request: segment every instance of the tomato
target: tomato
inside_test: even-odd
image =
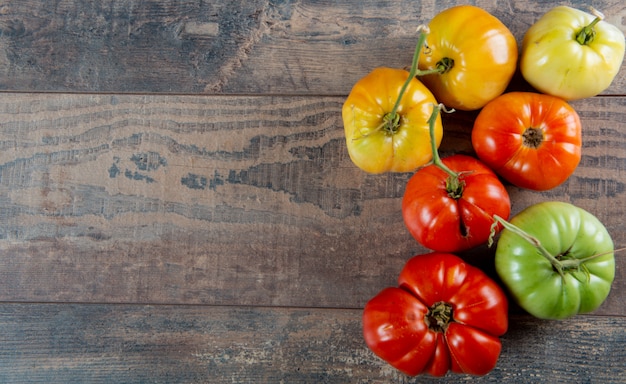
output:
[[[487,242],[489,236],[494,214],[507,218],[510,213],[510,201],[508,192],[495,173],[478,160],[472,157],[458,154],[442,159],[443,164],[458,176],[451,175],[435,163],[419,169],[408,181],[402,201],[402,212],[404,221],[409,231],[418,242],[429,249],[442,252],[455,252],[465,250]]]
[[[425,373],[441,377],[448,371],[478,375],[483,375],[495,368],[501,349],[500,336],[506,332],[508,325],[508,302],[505,294],[499,286],[478,268],[468,265],[455,255],[442,253],[413,256],[405,265],[399,276],[399,287],[391,287],[384,289],[366,304],[363,314],[363,331],[366,343],[373,352],[399,370],[409,375]]]
[[[495,259],[496,270],[501,279],[520,306],[534,316],[544,319],[564,319],[578,314],[591,312],[598,308],[608,296],[615,274],[615,266],[613,242],[604,225],[592,214],[576,206],[563,202],[550,201],[536,204],[527,208],[511,219],[509,223],[499,220],[504,226],[497,244]]]
[[[594,15],[566,6],[558,6],[544,14],[526,33],[523,40],[520,67],[523,77],[539,91],[569,100],[594,96],[607,89],[619,71],[624,57],[625,47],[624,35],[620,29],[602,20],[600,13]]]
[[[396,118],[391,115],[404,85],[409,78],[409,72],[400,69],[384,68],[377,68],[356,83],[343,105],[342,112],[346,141],[349,155],[354,164],[368,173],[397,172],[406,172],[414,170],[430,161],[432,157],[428,119],[436,102],[434,95],[418,80],[412,77],[398,104]],[[436,141],[438,147],[443,135],[441,119],[436,120]]]
[[[428,25],[430,33],[427,37],[426,45],[419,59],[419,70],[433,72],[419,78],[430,88],[439,102],[458,110],[477,110],[491,100],[504,92],[516,69],[518,54],[516,39],[505,25],[495,17],[479,7],[468,5],[461,5],[444,10],[435,16]]]
[[[513,92],[501,95],[486,105],[480,112],[475,121],[472,133],[472,143],[479,159],[501,176],[516,186],[534,190],[548,190],[564,182],[574,171],[580,162],[582,141],[581,134],[581,124],[578,114],[566,101],[553,96],[527,92]]]

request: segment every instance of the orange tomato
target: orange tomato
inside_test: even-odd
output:
[[[534,190],[548,190],[564,182],[574,171],[580,162],[582,141],[581,134],[581,124],[578,114],[566,101],[553,96],[528,92],[514,92],[504,94],[486,105],[476,118],[472,133],[472,144],[479,158],[501,176],[516,186]]]
[[[504,92],[516,70],[518,54],[516,39],[505,25],[493,15],[476,6],[464,5],[450,8],[436,15],[428,25],[430,30],[419,61],[419,71],[435,71],[420,78],[433,93],[439,102],[449,107],[461,110],[476,110]]]

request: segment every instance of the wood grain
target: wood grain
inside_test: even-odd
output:
[[[615,285],[606,303],[593,314],[557,322],[535,320],[514,306],[497,368],[482,379],[453,374],[439,380],[426,377],[410,378],[397,372],[366,349],[361,333],[362,305],[381,289],[395,284],[400,269],[411,255],[426,252],[408,235],[401,218],[401,197],[410,174],[368,175],[356,169],[346,153],[340,109],[353,83],[377,66],[404,67],[411,63],[416,27],[459,1],[297,0],[162,1],[158,0],[0,0],[0,383],[398,383],[475,381],[481,383],[620,383],[626,374],[626,259],[618,253]],[[605,223],[617,247],[626,247],[626,130],[626,70],[624,65],[610,88],[600,96],[572,103],[583,121],[583,158],[574,175],[560,187],[540,194],[508,186],[515,214],[536,201],[565,200],[590,211]],[[528,27],[555,4],[546,1],[470,0],[502,20],[520,42]],[[473,153],[469,135],[476,112],[446,115],[442,155]],[[610,22],[626,33],[626,3],[595,1]],[[460,255],[494,277],[493,250],[483,246]],[[508,90],[531,90],[518,72]],[[589,3],[577,0],[565,3],[583,9]]]
[[[236,94],[299,94],[345,95],[359,78],[377,66],[404,67],[409,65],[416,41],[416,26],[427,22],[437,13],[456,2],[355,0],[341,2],[321,0],[285,1],[246,0],[198,2],[192,1],[165,2],[156,0],[137,1],[127,0],[48,1],[34,0],[11,1],[1,0],[0,5],[0,89],[25,91],[181,93]],[[478,0],[467,3],[478,5],[502,20],[520,42],[529,26],[554,5],[549,2],[534,2]],[[596,4],[607,16],[607,20],[626,32],[626,5],[622,2]],[[606,94],[625,94],[626,72],[623,68]],[[571,1],[570,5],[584,9],[590,4],[584,1]]]
[[[423,382],[456,383],[470,380],[477,383],[621,383],[626,372],[625,360],[626,322],[624,318],[585,316],[562,322],[539,322],[524,316],[514,316],[510,321],[510,329],[502,338],[503,349],[496,368],[486,376],[479,378],[451,373],[439,380],[425,376],[411,378],[393,369],[367,349],[361,337],[361,310],[351,310],[183,306],[45,305],[2,304],[0,311],[0,381],[8,383],[175,383],[412,383]]]
[[[399,270],[410,256],[425,251],[409,236],[402,221],[400,206],[405,183],[412,174],[367,175],[356,168],[347,157],[340,114],[343,97],[162,96],[38,94],[0,94],[1,145],[0,164],[0,301],[99,302],[299,306],[358,308],[383,287],[394,283]],[[542,194],[509,186],[514,214],[532,203],[547,200],[567,201],[593,212],[610,230],[617,248],[626,245],[625,198],[626,143],[623,126],[626,98],[605,97],[574,103],[584,124],[584,153],[582,163],[566,184]],[[446,117],[442,154],[471,151],[469,136],[473,114],[458,113]],[[624,258],[619,258],[615,290],[599,314],[626,315]],[[471,262],[490,268],[492,251],[482,247],[464,255]]]

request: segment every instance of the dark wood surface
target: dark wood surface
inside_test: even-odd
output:
[[[384,287],[394,285],[402,265],[414,254],[425,252],[406,232],[399,209],[408,174],[367,175],[354,167],[346,153],[340,109],[353,83],[376,66],[407,67],[415,44],[415,28],[455,2],[373,1],[94,1],[0,1],[0,383],[158,382],[407,383],[437,381],[428,377],[408,378],[388,366],[365,348],[359,323],[364,303]],[[626,260],[618,253],[616,279],[607,302],[595,313],[559,322],[537,321],[513,306],[510,330],[503,338],[503,353],[495,370],[476,382],[619,383],[626,374]],[[574,175],[561,187],[540,193],[508,186],[515,213],[540,200],[566,200],[590,211],[608,227],[617,248],[626,246],[626,71],[623,67],[611,87],[599,97],[572,102],[583,122],[583,158]],[[527,27],[554,5],[550,2],[474,1],[501,19],[520,41]],[[475,112],[446,115],[442,155],[472,152],[469,136]],[[592,4],[626,32],[626,3],[602,1]],[[493,275],[493,250],[482,247],[460,255]],[[471,377],[450,374],[440,382],[463,382]],[[530,89],[517,75],[510,89]]]

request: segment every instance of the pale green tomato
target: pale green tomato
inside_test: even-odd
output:
[[[598,308],[608,297],[615,274],[614,245],[609,233],[601,222],[589,212],[568,203],[555,201],[547,201],[530,206],[511,219],[509,224],[503,223],[505,227],[498,241],[495,258],[496,270],[502,281],[518,304],[530,314],[543,319],[564,319],[580,313],[589,313]],[[525,236],[533,237],[533,241],[529,241]]]
[[[624,57],[625,47],[625,37],[621,30],[613,25],[601,20],[601,14],[594,15],[566,6],[558,6],[544,14],[527,32],[523,40],[520,68],[523,76],[531,85],[541,92],[560,97],[567,100],[578,99],[595,96],[608,88],[619,71]]]

